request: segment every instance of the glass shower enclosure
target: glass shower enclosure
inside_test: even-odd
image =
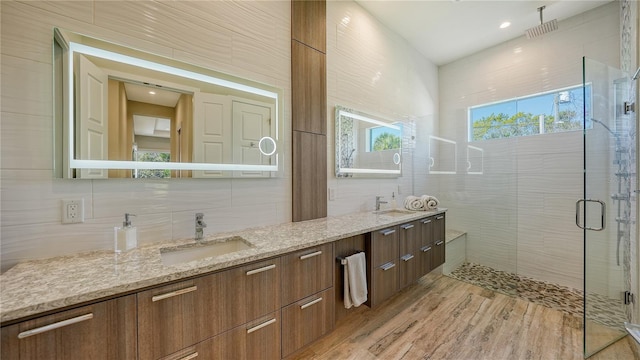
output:
[[[584,146],[584,197],[576,202],[576,224],[583,229],[584,242],[584,353],[586,358],[615,342],[626,335],[624,322],[634,322],[633,309],[637,269],[636,178],[636,116],[633,110],[637,82],[628,74],[590,59],[583,58],[584,128],[583,132]]]

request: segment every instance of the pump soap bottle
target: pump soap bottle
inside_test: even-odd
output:
[[[120,253],[128,251],[137,247],[137,231],[136,227],[132,226],[130,216],[136,216],[133,214],[125,213],[125,220],[123,223],[122,227],[114,227],[114,234],[115,252]]]

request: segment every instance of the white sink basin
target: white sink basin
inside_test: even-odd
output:
[[[161,257],[164,265],[169,266],[206,258],[219,256],[236,252],[252,248],[253,246],[243,238],[236,236],[228,238],[205,242],[200,242],[192,244],[169,248],[161,248]]]
[[[391,209],[387,210],[383,210],[377,211],[372,212],[375,214],[389,216],[403,216],[411,214],[414,214],[415,212],[407,210],[397,209]]]

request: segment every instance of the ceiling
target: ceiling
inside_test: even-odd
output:
[[[452,0],[427,0],[417,1],[395,0],[374,1],[368,0],[355,0],[364,8],[388,27],[403,37],[416,49],[436,65],[443,65],[474,53],[520,36],[524,36],[525,30],[540,24],[540,16],[536,8],[546,6],[543,12],[544,22],[555,19],[559,21],[603,5],[611,1],[579,0],[545,1],[514,0],[510,1]],[[511,26],[500,30],[499,25],[506,21],[511,22]],[[560,30],[563,24],[559,24]]]

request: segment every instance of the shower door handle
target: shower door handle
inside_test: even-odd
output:
[[[580,229],[586,230],[601,231],[605,229],[606,225],[606,205],[604,201],[592,199],[579,199],[576,203],[576,224]],[[580,223],[581,214],[580,207],[580,203],[584,203],[586,207],[587,202],[592,202],[600,204],[601,214],[601,222],[600,227],[589,227],[584,224]]]

